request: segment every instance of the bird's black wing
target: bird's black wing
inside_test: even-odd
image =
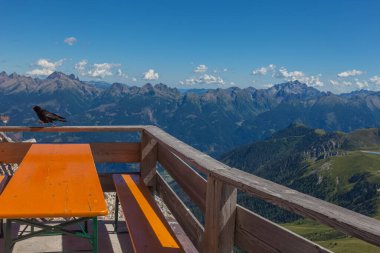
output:
[[[45,117],[50,119],[54,121],[54,120],[59,121],[66,122],[66,119],[63,117],[56,114],[50,112],[46,110],[43,110],[43,113]]]

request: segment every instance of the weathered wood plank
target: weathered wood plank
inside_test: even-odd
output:
[[[140,162],[140,143],[90,143],[91,148],[95,162],[116,162]],[[32,143],[23,143],[5,142],[0,144],[0,162],[9,163],[20,163],[28,151]]]
[[[157,188],[158,192],[165,203],[181,226],[198,251],[201,251],[202,245],[201,246],[204,231],[203,227],[191,212],[179,198],[175,193],[160,175],[157,175]]]
[[[112,176],[112,174],[99,174],[99,179],[103,192],[114,192],[116,191]]]
[[[207,182],[206,212],[205,215],[205,231],[203,243],[203,252],[214,253],[233,253],[235,229],[236,204],[237,198],[237,189],[209,175]]]
[[[0,132],[139,132],[144,129],[144,125],[138,125],[134,126],[68,126],[46,127],[37,127],[17,126],[0,126]]]
[[[90,145],[95,162],[113,163],[130,162],[140,162],[140,143],[127,143],[123,142],[119,143],[115,142],[110,143],[90,143]]]
[[[152,126],[146,126],[145,131],[159,142],[159,144],[164,146],[177,155],[192,166],[207,174],[211,175],[218,179],[234,186],[243,191],[251,194],[256,197],[260,198],[305,217],[311,218],[345,233],[363,240],[378,246],[380,246],[380,221],[351,211],[346,209],[293,190],[237,169],[232,168],[214,159],[171,136],[159,128]]]
[[[236,220],[235,243],[237,245],[242,249],[248,252],[260,252],[277,253],[281,252],[288,253],[302,253],[306,252],[311,253],[332,253],[332,252],[298,235],[264,218],[238,205],[237,209]]]
[[[128,229],[130,235],[125,235],[131,238],[135,252],[148,253],[154,253],[158,252],[167,253],[184,253],[183,248],[172,230],[165,217],[157,205],[153,197],[139,175],[133,175],[126,174],[122,175],[113,175],[114,182]]]
[[[206,189],[207,181],[202,177],[193,169],[177,156],[171,152],[165,147],[159,144],[158,149],[158,160],[161,165],[166,169],[176,182],[181,186],[184,191],[204,213],[205,209]]]
[[[0,194],[2,193],[11,177],[6,175],[0,175]]]
[[[33,143],[21,143],[7,142],[4,142],[0,143],[0,162],[5,163],[20,163],[30,148],[32,144]]]
[[[141,138],[141,159],[140,166],[141,176],[144,182],[147,186],[154,187],[155,185],[156,168],[157,162],[157,154],[158,150],[157,145],[157,141],[149,136],[143,131]]]

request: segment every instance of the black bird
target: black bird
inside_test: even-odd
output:
[[[53,121],[57,121],[66,122],[66,119],[56,114],[50,112],[46,110],[45,110],[38,106],[34,106],[33,109],[36,113],[41,123],[53,123]]]

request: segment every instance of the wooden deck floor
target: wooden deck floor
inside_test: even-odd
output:
[[[47,252],[51,253],[56,252],[71,252],[76,249],[80,252],[91,252],[91,247],[88,241],[86,240],[69,236],[44,236],[42,237],[36,237],[16,243],[12,253],[24,253]],[[99,220],[99,252],[110,253],[132,253],[133,249],[128,234],[122,233],[115,234],[114,232],[113,221]],[[13,235],[19,232],[25,227],[21,226],[13,225]],[[124,221],[119,221],[119,231],[121,232],[126,230]],[[0,252],[3,252],[3,246],[4,240],[0,238]]]

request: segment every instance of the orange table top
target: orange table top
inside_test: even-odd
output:
[[[103,193],[93,159],[89,144],[33,144],[29,150],[2,194],[0,196],[0,218],[26,218],[49,217],[90,217],[107,215],[107,209]]]

